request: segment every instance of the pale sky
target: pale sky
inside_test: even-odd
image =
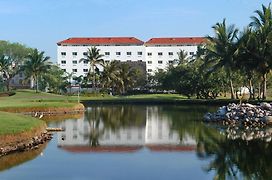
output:
[[[170,0],[0,0],[0,39],[9,41],[22,43],[30,47],[45,51],[46,55],[50,56],[52,61],[56,63],[57,42],[70,37],[97,37],[120,36],[132,36],[145,41],[153,37],[171,37],[200,36],[213,35],[212,26],[217,22],[222,22],[223,18],[226,18],[228,24],[235,24],[239,29],[243,29],[250,21],[250,16],[254,15],[254,11],[261,8],[262,3],[267,6],[270,2],[269,0]]]

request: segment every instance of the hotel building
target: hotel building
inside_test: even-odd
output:
[[[173,63],[175,59],[178,59],[178,52],[182,50],[186,51],[190,57],[196,54],[198,46],[204,42],[204,38],[200,37],[186,37],[164,38],[153,38],[145,42],[142,41],[134,37],[98,37],[96,38],[71,38],[61,41],[57,43],[57,62],[60,68],[69,73],[73,72],[75,76],[85,75],[88,73],[89,69],[88,63],[84,61],[80,62],[80,59],[84,58],[87,53],[87,49],[95,46],[100,49],[100,53],[104,55],[103,59],[105,62],[109,62],[115,60],[123,62],[135,62],[137,61],[146,63],[146,70],[148,74],[153,74],[157,71],[164,70],[169,64]]]

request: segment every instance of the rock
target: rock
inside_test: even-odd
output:
[[[250,108],[256,108],[254,107],[256,106],[251,104],[247,103],[244,105]]]
[[[260,104],[261,107],[266,110],[271,110],[272,108],[272,107],[269,103],[265,102],[264,102]]]
[[[227,112],[227,110],[226,106],[221,106],[223,107],[220,107],[216,114],[220,116],[224,116]]]
[[[262,119],[262,121],[266,123],[267,124],[272,124],[272,116],[264,116]]]

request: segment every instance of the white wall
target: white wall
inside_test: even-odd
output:
[[[177,54],[181,50],[185,50],[190,57],[190,52],[196,54],[197,50],[197,45],[188,46],[190,45],[183,46],[179,45],[171,45],[166,46],[158,45],[146,45],[148,46],[142,45],[139,46],[133,45],[130,46],[96,46],[100,51],[101,54],[105,55],[103,58],[106,61],[119,60],[123,62],[128,61],[141,61],[146,62],[146,67],[147,73],[152,74],[159,69],[165,69],[168,65],[169,61],[172,61],[179,58]],[[78,63],[80,59],[84,58],[83,52],[87,52],[87,48],[91,48],[91,46],[58,46],[57,55],[57,59],[58,64],[62,69],[66,69],[66,72],[71,73],[73,69],[77,69],[77,72],[73,74],[76,76],[84,75],[88,72],[83,72],[83,69],[89,69],[89,65],[82,62]],[[60,52],[66,52],[66,56],[62,56]],[[77,65],[72,63],[73,59],[77,61]],[[162,51],[163,55],[161,57],[157,54]],[[72,55],[73,52],[77,52],[77,56]],[[110,54],[108,57],[104,52],[109,52]],[[121,52],[120,56],[116,55],[116,52]],[[66,64],[61,63],[62,60],[66,60]],[[169,52],[173,52],[173,55],[169,56]],[[137,52],[142,52],[142,55],[138,55]],[[148,56],[147,53],[152,53],[152,56]],[[131,55],[127,55],[127,52],[131,52]],[[161,64],[157,61],[162,61],[162,64]],[[153,63],[148,63],[149,60]]]
[[[86,73],[82,71],[84,70],[82,69],[89,69],[89,65],[82,62],[79,63],[80,59],[84,58],[83,52],[87,52],[87,49],[92,47],[90,46],[58,46],[57,54],[58,64],[61,69],[66,69],[66,72],[71,73],[73,69],[77,69],[77,73],[73,74],[76,76],[85,75]],[[105,55],[103,58],[106,61],[119,60],[123,62],[128,60],[133,61],[140,61],[138,60],[144,61],[145,59],[145,50],[144,46],[138,46],[132,45],[134,46],[96,46],[100,51],[101,54]],[[62,56],[60,52],[66,52],[66,56]],[[77,56],[73,56],[72,54],[73,52],[77,52]],[[62,60],[66,60],[66,64],[62,64],[61,62]],[[77,64],[73,64],[72,62],[73,60],[77,60]],[[108,56],[104,54],[106,53],[105,52],[109,52],[111,54]],[[116,52],[121,52],[120,56],[116,55]],[[131,52],[131,55],[127,55],[127,52]],[[138,52],[142,52],[142,55],[138,55]]]

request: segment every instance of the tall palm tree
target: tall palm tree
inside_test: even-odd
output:
[[[258,71],[262,74],[263,86],[263,99],[266,99],[266,87],[267,75],[270,71],[272,66],[271,58],[272,58],[271,50],[272,52],[272,17],[271,4],[269,4],[266,8],[263,4],[262,6],[262,10],[257,10],[254,12],[258,15],[251,17],[252,21],[250,24],[250,27],[253,27],[255,31],[256,35],[256,37],[258,40],[256,43],[257,51],[253,52],[254,59],[255,58],[258,62]]]
[[[221,68],[224,68],[226,72],[228,77],[229,85],[231,92],[231,98],[234,99],[234,91],[232,77],[231,78],[232,71],[234,67],[234,55],[237,48],[235,42],[237,38],[238,29],[236,29],[234,25],[226,26],[226,23],[225,18],[222,23],[216,23],[216,25],[212,27],[214,29],[215,33],[215,37],[208,36],[207,39],[208,41],[206,47],[206,54],[205,63],[210,65],[212,66],[212,70],[210,71],[215,71]]]
[[[82,58],[80,61],[80,62],[85,61],[90,64],[90,69],[89,74],[93,73],[92,74],[92,78],[93,76],[92,83],[95,91],[96,89],[96,75],[99,71],[99,66],[103,66],[104,63],[103,56],[99,51],[101,50],[96,48],[97,47],[92,47],[90,50],[89,47],[87,53],[86,58]]]
[[[11,58],[4,55],[1,55],[0,58],[0,75],[2,74],[3,79],[5,83],[5,84],[8,92],[10,90],[9,86],[10,82],[10,79],[13,77],[10,75],[13,68],[12,66],[12,62]]]
[[[181,50],[177,53],[178,55],[178,59],[174,60],[178,62],[177,63],[178,65],[183,64],[189,61],[188,54],[185,50],[183,50],[179,49]]]
[[[45,56],[44,58],[44,51],[40,52],[39,53],[38,49],[34,49],[32,52],[27,55],[27,59],[23,66],[22,65],[22,69],[25,73],[27,78],[33,78],[35,86],[36,92],[38,92],[38,80],[40,76],[44,73],[48,72],[51,66],[51,62],[49,62],[50,57],[49,56]]]
[[[237,45],[238,47],[236,53],[236,61],[235,63],[237,67],[243,71],[247,78],[249,86],[250,95],[250,99],[255,99],[253,84],[252,82],[253,80],[254,75],[256,75],[257,70],[258,66],[258,62],[255,57],[253,53],[257,51],[257,47],[256,45],[258,40],[256,36],[256,33],[250,28],[246,28],[242,33],[242,34],[239,38]]]
[[[105,63],[103,71],[101,75],[101,79],[102,85],[104,88],[111,88],[113,90],[115,88],[116,84],[121,81],[121,78],[119,76],[120,73],[119,68],[119,62],[117,61],[112,61],[108,63]]]
[[[120,72],[119,76],[121,79],[119,86],[119,91],[123,94],[127,92],[125,91],[129,90],[127,89],[133,86],[135,82],[136,70],[131,67],[127,64],[125,63],[121,63],[120,66]]]

